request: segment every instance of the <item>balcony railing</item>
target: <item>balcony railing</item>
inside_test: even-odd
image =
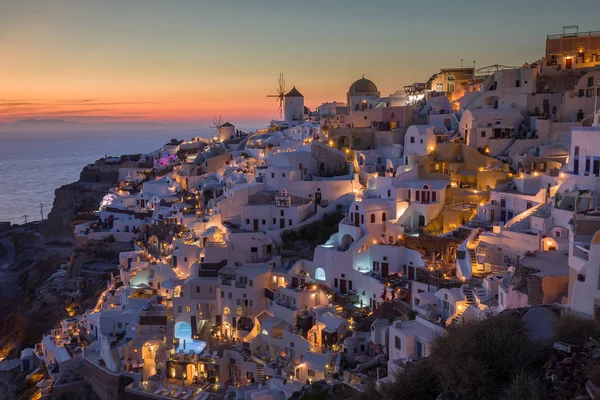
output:
[[[600,31],[588,31],[586,32],[576,32],[557,34],[547,35],[547,39],[555,39],[570,38],[574,37],[595,36],[600,36]]]

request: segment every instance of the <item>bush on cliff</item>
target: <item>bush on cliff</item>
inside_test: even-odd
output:
[[[445,334],[438,337],[432,343],[430,357],[409,364],[405,370],[395,376],[391,383],[381,385],[377,393],[384,399],[436,399],[441,392],[447,398],[468,400],[473,399],[529,399],[534,400],[546,398],[543,384],[535,373],[542,353],[529,339],[521,318],[494,316],[481,321],[465,324],[450,328]]]

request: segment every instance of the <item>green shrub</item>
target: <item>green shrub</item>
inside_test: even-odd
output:
[[[529,339],[522,320],[512,317],[496,316],[477,322],[465,324],[450,329],[446,335],[440,336],[434,340],[431,350],[431,359],[444,389],[461,399],[474,399],[497,398],[498,389],[511,383],[511,377],[527,369],[536,359],[537,354],[535,346]]]
[[[597,321],[576,315],[569,312],[564,312],[558,323],[557,328],[556,340],[567,343],[579,345],[583,345],[587,341],[590,336],[597,338],[600,336],[600,327]]]
[[[529,373],[521,372],[514,376],[512,380],[500,398],[502,400],[544,400],[548,398],[548,394],[545,385],[540,379]]]
[[[435,400],[438,396],[442,389],[432,361],[426,358],[409,364],[405,370],[394,375],[391,383],[381,386],[379,393],[384,400],[411,400],[415,399],[424,400]]]

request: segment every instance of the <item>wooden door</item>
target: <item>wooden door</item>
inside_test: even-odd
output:
[[[387,262],[382,262],[381,265],[381,273],[382,277],[387,277],[389,274],[389,266]]]

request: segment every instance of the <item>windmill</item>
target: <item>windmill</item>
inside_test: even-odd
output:
[[[275,98],[278,99],[279,104],[278,108],[279,118],[283,120],[283,105],[285,98],[285,81],[283,75],[284,74],[280,72],[278,81],[277,94],[271,95],[267,95],[267,97]]]
[[[222,118],[219,114],[219,116],[215,116],[213,119],[213,125],[210,127],[215,129],[215,134],[214,132],[213,139],[215,140],[219,140],[220,138],[220,130],[223,124]]]

